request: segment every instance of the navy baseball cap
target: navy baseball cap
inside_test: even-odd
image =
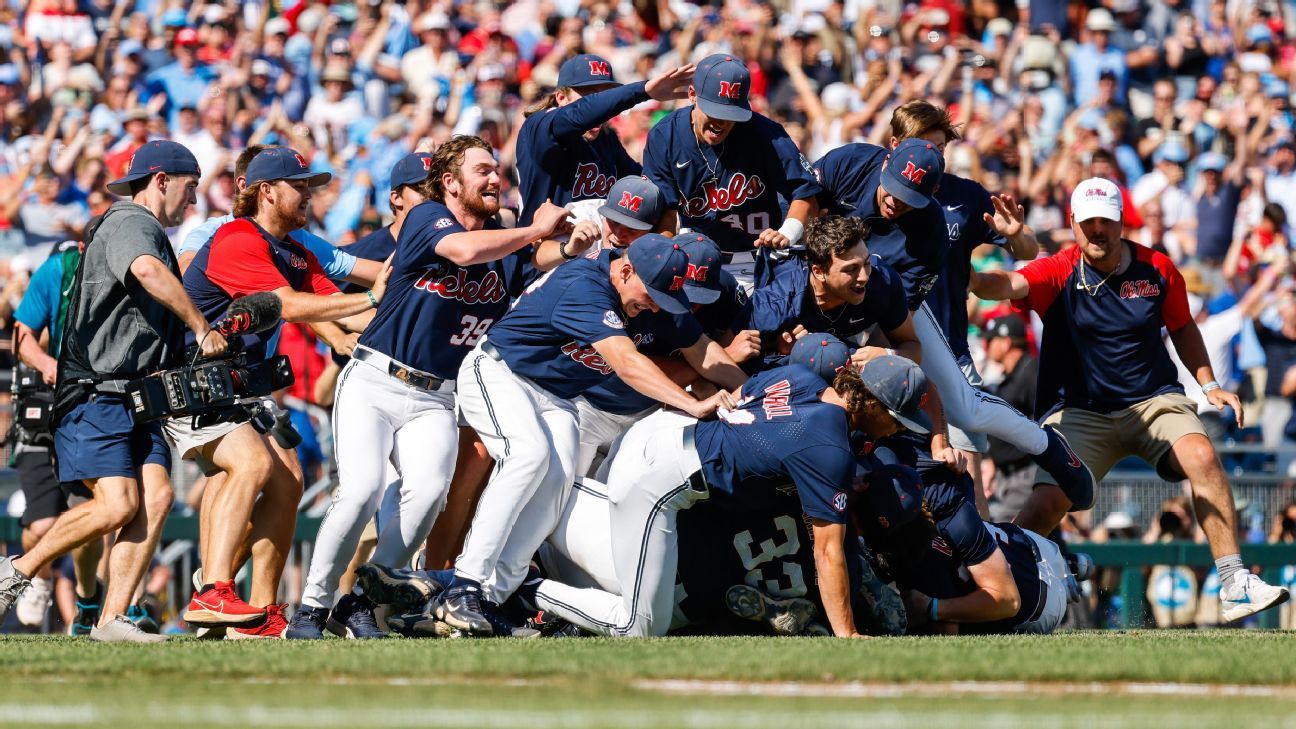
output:
[[[908,465],[898,464],[885,464],[872,459],[860,464],[857,470],[855,513],[874,524],[884,534],[900,529],[922,513],[922,481],[916,470]]]
[[[688,256],[679,244],[660,234],[648,234],[636,240],[627,250],[627,258],[642,281],[653,300],[664,311],[671,314],[687,314],[690,309],[684,286],[689,262]]]
[[[431,167],[432,155],[425,153],[414,153],[401,158],[393,167],[390,177],[390,189],[395,190],[404,185],[415,185],[419,184],[427,179]]]
[[[903,140],[890,154],[886,166],[881,175],[881,185],[886,192],[913,208],[923,208],[929,205],[943,173],[944,160],[940,150],[932,143],[916,138]]]
[[[921,408],[927,392],[927,380],[921,369],[912,361],[896,355],[884,355],[865,362],[860,373],[862,382],[872,395],[879,400],[893,417],[908,430],[919,433],[929,433],[933,425],[928,416]]]
[[[1011,314],[1005,314],[987,322],[984,333],[986,338],[1005,337],[1016,339],[1026,339],[1025,323],[1022,318]]]
[[[728,54],[714,54],[704,59],[697,65],[693,79],[693,86],[698,106],[708,117],[735,122],[747,122],[752,115],[749,99],[751,80],[750,73],[742,60]]]
[[[327,184],[332,178],[331,173],[325,172],[316,173],[310,170],[304,157],[293,149],[286,147],[270,147],[258,153],[248,165],[245,176],[247,187],[263,182],[286,180],[308,180],[311,187]]]
[[[719,246],[709,238],[699,233],[686,233],[676,238],[688,257],[688,264],[684,289],[688,301],[693,304],[704,305],[713,303],[719,299],[722,293],[720,281],[720,274],[722,267],[722,256]]]
[[[620,86],[613,76],[609,62],[601,57],[593,54],[580,54],[564,62],[560,67],[557,82],[558,88],[579,88],[593,86]]]
[[[186,175],[201,176],[198,162],[193,154],[181,144],[167,140],[159,140],[147,143],[136,151],[130,160],[127,174],[121,178],[107,184],[107,189],[118,196],[126,196],[130,195],[130,183],[159,172],[164,172],[170,175]]]
[[[788,356],[787,364],[799,364],[812,370],[829,384],[833,382],[838,371],[850,362],[850,350],[846,344],[832,334],[824,333],[808,333],[795,342]]]
[[[602,216],[627,227],[637,230],[650,230],[657,226],[661,219],[665,206],[659,190],[656,185],[644,176],[625,176],[616,181],[610,189],[606,202],[598,210]]]

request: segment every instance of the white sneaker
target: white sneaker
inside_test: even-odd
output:
[[[1285,602],[1289,599],[1289,593],[1286,588],[1269,585],[1252,573],[1243,571],[1236,574],[1220,592],[1220,599],[1222,606],[1222,615],[1224,622],[1232,622]]]
[[[142,630],[133,622],[124,616],[118,615],[102,626],[97,626],[90,631],[90,638],[97,641],[111,643],[121,643],[125,642],[138,643],[158,643],[167,641],[169,637],[165,635],[147,633]]]
[[[52,602],[52,589],[49,581],[41,578],[33,577],[30,582],[30,586],[19,596],[15,606],[17,617],[22,624],[29,627],[41,627],[44,623],[47,614]]]

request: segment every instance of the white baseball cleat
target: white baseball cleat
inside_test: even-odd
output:
[[[755,588],[744,584],[731,586],[726,594],[726,603],[732,613],[742,618],[765,623],[778,635],[799,635],[817,615],[817,607],[811,602],[802,598],[792,598],[780,599],[774,598]]]
[[[1225,622],[1232,622],[1285,602],[1290,598],[1287,588],[1269,585],[1252,573],[1243,571],[1235,574],[1228,584],[1221,589],[1219,598],[1222,604],[1222,616]]]

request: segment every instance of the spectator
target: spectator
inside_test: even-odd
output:
[[[989,321],[985,326],[986,358],[1002,369],[1002,378],[995,391],[998,396],[1023,413],[1033,414],[1035,402],[1035,383],[1038,371],[1038,362],[1030,351],[1026,335],[1025,322],[1016,314],[1006,314]],[[991,437],[989,457],[983,461],[992,467],[991,475],[985,478],[991,521],[1010,521],[1020,510],[1036,481],[1037,467],[1028,455],[1005,441]]]

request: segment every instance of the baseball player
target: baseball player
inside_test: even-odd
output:
[[[540,246],[532,255],[528,245],[557,231],[567,216],[564,209],[551,204],[541,208],[527,227],[502,230],[493,220],[499,206],[500,175],[490,146],[478,137],[459,136],[442,145],[426,162],[425,177],[415,191],[427,200],[413,208],[401,229],[394,258],[390,294],[360,338],[351,361],[340,376],[334,414],[339,485],[318,535],[300,608],[293,617],[286,638],[322,639],[324,628],[346,637],[375,638],[383,635],[374,622],[371,603],[360,594],[348,594],[331,606],[338,581],[387,485],[386,464],[392,460],[401,476],[401,493],[397,516],[382,527],[372,561],[389,567],[407,563],[443,505],[456,462],[458,425],[455,413],[455,377],[461,360],[506,311],[510,297],[520,293],[523,269],[529,259],[541,271],[575,255],[555,243]],[[592,242],[592,225],[565,246]]]
[[[579,54],[565,61],[560,67],[556,88],[526,112],[526,119],[518,132],[517,157],[522,203],[518,225],[528,225],[541,204],[547,199],[563,207],[574,201],[606,198],[613,183],[621,177],[640,174],[642,168],[627,153],[615,133],[604,129],[605,124],[620,113],[649,100],[666,101],[677,97],[693,72],[692,66],[673,69],[648,81],[623,85],[616,82],[608,61],[594,54]]]
[[[824,188],[823,200],[827,211],[864,219],[870,226],[869,248],[901,276],[909,309],[913,312],[913,327],[923,348],[921,366],[934,385],[948,420],[961,430],[989,433],[1016,445],[1059,482],[1081,492],[1094,488],[1093,474],[1074,453],[1056,429],[1034,423],[1006,403],[971,386],[929,308],[922,306],[945,268],[950,249],[949,229],[933,197],[943,178],[943,159],[935,142],[912,138],[899,142],[891,152],[873,145],[851,144],[832,151],[814,164]],[[938,429],[934,450],[943,456],[946,437]]]
[[[834,635],[859,636],[852,617],[845,557],[845,514],[854,472],[854,459],[850,454],[849,431],[877,417],[859,373],[844,367],[829,388],[817,373],[795,364],[762,372],[741,387],[737,408],[721,411],[719,420],[702,422],[670,412],[660,412],[636,425],[626,435],[609,472],[608,499],[613,538],[611,548],[619,592],[574,588],[552,580],[528,581],[520,595],[535,605],[594,633],[615,636],[663,635],[670,628],[678,550],[676,513],[706,498],[712,489],[736,494],[794,484],[811,529],[820,592]],[[888,376],[907,376],[907,370],[896,369]],[[889,358],[875,359],[885,368]]]
[[[1183,277],[1168,257],[1121,238],[1122,202],[1118,187],[1103,178],[1083,180],[1071,197],[1071,223],[1078,245],[1015,271],[998,271],[976,276],[973,291],[985,299],[1012,299],[1020,310],[1037,312],[1044,321],[1036,405],[1045,422],[1060,428],[1099,478],[1122,458],[1138,454],[1169,481],[1189,480],[1200,524],[1210,544],[1221,583],[1220,599],[1224,621],[1233,621],[1288,600],[1288,590],[1266,584],[1242,564],[1237,537],[1237,516],[1230,485],[1198,416],[1196,404],[1186,396],[1161,335],[1163,326],[1183,365],[1194,375],[1208,401],[1217,408],[1232,407],[1241,426],[1241,407],[1237,396],[1222,389],[1216,380],[1199,330],[1190,313]],[[1051,532],[1068,510],[1090,509],[1095,494],[1041,478],[1015,521],[1038,534]]]
[[[468,422],[477,430],[497,464],[477,510],[451,585],[439,598],[435,615],[453,627],[477,635],[497,635],[494,606],[508,598],[523,580],[533,554],[559,521],[567,488],[573,479],[579,443],[577,410],[571,399],[615,373],[640,393],[697,417],[705,417],[729,399],[725,391],[700,402],[687,394],[636,347],[649,337],[666,339],[698,373],[728,389],[738,387],[746,378],[718,344],[705,339],[695,321],[674,318],[689,311],[684,285],[689,261],[681,247],[664,236],[652,233],[640,238],[624,252],[603,251],[596,260],[580,259],[561,266],[539,285],[533,286],[464,361],[458,379],[466,385],[458,403]],[[676,322],[692,325],[680,330]]]
[[[1069,562],[1054,542],[1013,524],[993,524],[982,520],[976,510],[971,477],[951,471],[930,455],[923,440],[903,433],[875,442],[861,462],[862,471],[899,465],[916,469],[922,475],[921,492],[913,491],[903,502],[886,490],[869,490],[852,507],[855,520],[877,560],[905,591],[910,629],[944,623],[961,624],[959,632],[990,633],[1052,633],[1061,623],[1068,603],[1079,595]],[[1086,555],[1073,555],[1084,580],[1093,566]]]
[[[1024,210],[1011,196],[993,196],[977,182],[945,172],[932,198],[944,214],[950,245],[946,268],[924,302],[938,326],[965,377],[976,389],[958,388],[944,400],[970,395],[980,397],[981,378],[972,360],[967,343],[968,322],[966,300],[972,253],[978,245],[989,244],[1004,247],[1018,260],[1031,261],[1039,254],[1039,244],[1033,232],[1024,222]],[[894,149],[903,140],[913,138],[933,143],[943,153],[947,143],[960,138],[946,111],[920,99],[908,102],[895,110],[892,115],[890,148]],[[969,454],[969,472],[973,474],[980,494],[980,454],[988,451],[989,443],[984,433],[963,430],[951,422],[949,429],[950,446]],[[924,325],[922,329],[935,345],[934,334]],[[957,403],[951,403],[946,409],[965,410]],[[1037,443],[1040,438],[1029,430]]]
[[[747,289],[765,284],[772,275],[772,261],[756,249],[785,249],[800,242],[806,223],[820,212],[816,196],[821,190],[810,166],[781,125],[751,111],[749,100],[751,78],[744,61],[729,55],[716,53],[698,64],[687,96],[693,105],[676,110],[650,130],[644,152],[644,174],[658,186],[669,209],[677,211],[680,226],[705,234],[719,244],[726,257],[726,267]],[[780,196],[788,202],[786,217],[780,205]]]

